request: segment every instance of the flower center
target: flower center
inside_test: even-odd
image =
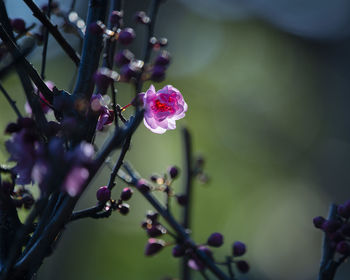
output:
[[[150,108],[153,110],[159,112],[170,112],[168,111],[172,112],[173,110],[174,109],[170,106],[166,105],[166,104],[159,101],[159,99],[157,99],[154,103],[154,105]]]

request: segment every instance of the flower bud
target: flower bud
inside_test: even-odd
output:
[[[164,80],[165,79],[165,75],[166,69],[164,66],[160,65],[155,65],[152,69],[151,76],[151,80],[156,82],[160,82]]]
[[[160,251],[160,250],[164,248],[165,244],[166,243],[162,240],[153,238],[150,238],[148,241],[147,245],[146,245],[144,253],[146,256],[150,256],[154,255]]]
[[[315,217],[313,220],[313,223],[316,228],[322,228],[323,223],[325,222],[325,218],[321,217],[323,216],[317,216],[319,217]]]
[[[178,244],[174,247],[173,247],[172,251],[172,255],[175,257],[181,257],[185,255],[186,249],[183,245]]]
[[[173,179],[174,179],[178,176],[179,172],[178,168],[176,166],[172,166],[168,168],[168,172],[172,180]]]
[[[155,65],[167,66],[170,62],[171,57],[170,56],[169,52],[165,51],[162,51],[157,57],[155,61]]]
[[[122,80],[123,81],[127,82],[132,78],[136,77],[138,71],[129,63],[130,64],[126,64],[121,67],[120,72]]]
[[[21,127],[16,123],[10,123],[6,126],[5,133],[10,134],[17,132],[21,130]]]
[[[242,260],[238,261],[237,260],[236,265],[238,270],[242,273],[246,273],[248,272],[250,268],[248,263],[246,261]]]
[[[12,20],[11,19],[11,24],[13,28],[16,33],[21,33],[25,32],[26,26],[25,21],[21,18],[16,18]]]
[[[98,21],[97,22],[93,22],[89,24],[88,29],[92,34],[98,35],[102,35],[104,32],[105,26],[102,22]]]
[[[150,18],[148,17],[144,11],[139,11],[135,14],[134,18],[136,22],[143,24],[148,24],[150,22]]]
[[[123,12],[121,11],[112,11],[112,12],[109,19],[112,25],[118,25],[120,20],[123,18]]]
[[[106,186],[103,186],[99,188],[96,194],[97,200],[102,203],[104,203],[111,199],[111,193],[110,189]]]
[[[129,188],[124,188],[122,192],[120,197],[121,199],[121,200],[125,201],[129,200],[132,196],[133,194],[133,190]]]
[[[118,40],[120,43],[125,45],[129,44],[133,41],[136,36],[134,30],[131,28],[126,28],[121,31],[120,31],[119,35]]]
[[[176,198],[179,205],[184,206],[187,204],[188,200],[186,195],[182,194],[183,195],[177,195]]]
[[[159,41],[160,46],[163,47],[167,46],[168,42],[168,39],[166,38],[160,38]]]
[[[339,221],[331,220],[324,220],[326,221],[322,224],[322,229],[326,232],[328,233],[332,233],[339,229],[341,227],[341,223]]]
[[[341,254],[345,255],[349,255],[350,251],[350,246],[346,241],[342,241],[338,243],[336,247],[336,251],[340,253]]]
[[[344,224],[341,228],[341,230],[342,234],[348,237],[350,237],[350,224]]]
[[[216,247],[220,247],[223,243],[223,235],[220,233],[216,232],[212,234],[211,234],[208,239],[207,242],[208,245],[211,246]]]
[[[123,203],[119,206],[119,211],[122,215],[126,215],[130,212],[129,211],[130,206],[128,204],[124,203]]]
[[[240,256],[244,255],[246,251],[246,245],[243,243],[239,241],[236,241],[233,245],[232,250],[233,248],[233,255],[237,257]]]
[[[130,50],[126,49],[120,51],[115,55],[114,60],[117,65],[118,66],[122,66],[126,64],[128,64],[133,60],[135,56],[134,55]]]
[[[162,235],[166,233],[166,232],[165,228],[160,225],[153,225],[150,227],[146,229],[148,230],[146,230],[149,237],[157,237]]]
[[[158,220],[159,214],[157,212],[149,211],[146,216],[146,218],[152,221],[152,223],[154,223]]]
[[[137,188],[142,192],[149,192],[151,190],[150,186],[149,186],[147,181],[143,179],[140,179],[137,184]]]

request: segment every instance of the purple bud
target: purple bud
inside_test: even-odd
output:
[[[121,11],[112,11],[112,12],[109,19],[112,25],[118,25],[120,20],[121,20],[123,16],[123,12]]]
[[[329,237],[332,241],[337,243],[344,240],[344,237],[340,231],[336,231],[336,232],[329,234]]]
[[[322,228],[323,223],[325,222],[325,218],[322,217],[322,216],[318,216],[313,219],[313,223],[316,228]]]
[[[207,244],[210,246],[216,247],[220,247],[223,243],[223,235],[221,233],[215,232],[216,233],[212,233],[209,237],[207,241]]]
[[[188,200],[186,195],[182,194],[183,195],[178,195],[176,196],[177,202],[180,204],[178,205],[184,206],[186,205]]]
[[[179,172],[178,168],[176,166],[172,166],[168,168],[168,172],[171,178],[172,179],[176,178],[178,176]]]
[[[150,180],[155,183],[156,183],[158,178],[160,178],[160,176],[156,174],[154,174],[150,176]]]
[[[159,214],[157,212],[149,211],[146,216],[147,218],[148,219],[152,221],[152,223],[154,223],[158,220]]]
[[[166,69],[164,66],[159,65],[155,65],[152,69],[151,78],[152,81],[159,82],[163,81],[165,79],[165,75]]]
[[[338,243],[336,247],[336,251],[340,253],[340,254],[347,255],[350,253],[350,248],[349,244],[345,241],[342,241]]]
[[[198,248],[198,250],[205,254],[206,256],[212,260],[215,258],[213,258],[213,254],[212,252],[207,246],[201,245]]]
[[[26,25],[24,20],[21,18],[16,18],[12,20],[11,19],[11,24],[15,32],[20,33],[26,32],[25,31],[25,25]]]
[[[236,241],[233,245],[232,250],[233,248],[233,255],[237,257],[240,256],[244,255],[246,251],[246,245],[243,243],[239,241]]]
[[[123,81],[127,82],[132,78],[134,78],[137,74],[137,72],[135,68],[130,64],[126,64],[122,66],[120,70],[121,77]]]
[[[18,125],[23,128],[34,128],[35,126],[35,121],[31,118],[26,117],[24,118],[20,118],[18,121]]]
[[[175,257],[181,257],[185,255],[186,249],[183,245],[178,244],[174,247],[173,247],[172,251],[172,255]]]
[[[105,27],[103,23],[99,21],[97,22],[93,22],[89,24],[88,29],[92,34],[98,35],[102,35],[104,32]]]
[[[110,189],[106,186],[103,186],[99,188],[96,194],[97,200],[102,203],[104,203],[108,201],[111,197],[111,193]]]
[[[350,237],[350,224],[344,224],[341,229],[342,234],[343,234],[348,237]]]
[[[153,225],[150,227],[146,229],[148,230],[146,230],[149,237],[157,237],[162,235],[166,233],[166,232],[165,228],[160,225]]]
[[[16,123],[9,123],[6,128],[5,131],[5,133],[10,134],[17,132],[21,130],[21,127]]]
[[[95,72],[94,76],[94,80],[99,89],[103,93],[107,90],[108,86],[114,81],[112,77],[109,74],[110,70],[106,68],[102,68]]]
[[[130,209],[129,210],[130,206],[128,204],[124,203],[122,203],[119,207],[119,211],[122,215],[126,215],[128,214]]]
[[[322,224],[322,228],[325,232],[330,233],[332,233],[339,229],[341,227],[341,223],[339,221],[329,220],[324,220],[326,221]]]
[[[151,190],[150,186],[149,186],[147,181],[143,179],[139,179],[139,180],[137,184],[137,188],[142,192],[149,192]]]
[[[129,200],[132,196],[133,194],[133,190],[127,187],[128,188],[124,188],[121,194],[121,197],[120,195],[121,200],[125,201]]]
[[[162,240],[153,238],[150,238],[148,241],[147,245],[146,245],[144,253],[146,256],[150,256],[154,255],[160,251],[160,250],[164,248],[165,244],[166,243]]]
[[[121,31],[120,31],[119,35],[118,40],[120,43],[125,45],[129,44],[133,41],[136,36],[134,30],[131,28],[126,28]]]
[[[130,50],[126,49],[120,51],[115,55],[114,59],[115,63],[119,66],[124,66],[122,65],[128,64],[133,60],[135,56],[134,55]]]
[[[162,51],[157,57],[155,61],[155,63],[156,65],[167,66],[170,62],[171,57],[170,56],[169,52],[165,51]]]
[[[150,22],[150,18],[148,17],[144,11],[140,11],[136,12],[136,13],[134,17],[135,21],[142,24],[148,24]]]
[[[242,260],[238,261],[237,260],[236,265],[238,270],[242,273],[246,273],[248,272],[250,268],[248,263],[246,261]]]

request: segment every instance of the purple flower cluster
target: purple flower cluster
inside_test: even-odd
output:
[[[331,247],[336,250],[340,254],[346,256],[350,255],[350,245],[349,241],[350,235],[350,224],[348,221],[350,217],[350,200],[342,204],[337,207],[337,212],[335,217],[331,219],[326,219],[321,216],[316,217],[313,219],[313,223],[316,228],[321,229],[325,233],[328,238]]]
[[[89,168],[94,154],[94,150],[91,144],[83,142],[78,145],[72,150],[66,151],[62,139],[56,136],[52,137],[46,145],[40,138],[34,120],[30,118],[20,118],[17,123],[10,123],[7,127],[6,132],[11,134],[11,138],[6,143],[6,148],[10,155],[9,161],[14,161],[16,164],[12,171],[16,174],[16,183],[22,185],[33,183],[38,183],[42,192],[48,192],[48,188],[52,188],[53,186],[60,187],[71,196],[75,196],[80,193],[85,182],[89,176]],[[57,126],[57,123],[52,123],[52,127]],[[58,129],[57,133],[60,133]]]

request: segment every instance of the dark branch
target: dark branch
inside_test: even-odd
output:
[[[49,19],[35,3],[31,0],[23,0],[32,11],[34,16],[45,26],[56,40],[58,43],[66,53],[72,60],[76,65],[79,65],[80,61],[79,55],[76,52],[65,39],[59,31],[57,27],[58,26],[53,25]]]
[[[144,63],[144,65],[137,77],[135,86],[136,94],[140,93],[142,90],[143,81],[142,80],[142,75],[144,70],[144,66],[149,62],[151,54],[152,49],[152,45],[150,43],[150,38],[154,36],[154,32],[157,14],[162,0],[153,0],[150,6],[149,12],[150,22],[147,26],[147,32],[145,38],[144,47],[145,45],[144,53],[142,59]]]
[[[16,114],[18,118],[22,118],[22,116],[17,106],[16,107],[16,102],[13,100],[11,98],[5,89],[0,82],[0,89],[5,97]]]
[[[104,22],[107,9],[107,1],[103,0],[90,0],[86,25],[87,26],[83,44],[82,57],[79,65],[78,76],[77,82],[73,93],[76,97],[81,99],[90,100],[93,90],[94,86],[93,75],[96,70],[98,66],[101,53],[103,45],[103,38],[102,34],[98,35],[93,33],[89,31],[89,25],[94,22],[100,21]]]
[[[231,279],[222,271],[215,264],[207,255],[198,249],[196,244],[190,237],[186,229],[179,224],[171,214],[171,213],[164,208],[156,199],[150,192],[139,191],[146,199],[168,223],[171,226],[178,236],[178,240],[181,240],[190,247],[197,256],[206,266],[210,271],[220,279],[225,280]],[[124,176],[120,176],[126,183],[131,185],[136,186],[140,178],[139,176],[133,169],[129,164],[125,163],[123,166],[127,173],[130,177],[128,181]]]
[[[339,265],[338,263],[334,261],[335,249],[331,244],[331,240],[329,238],[325,233],[324,235],[322,257],[320,266],[320,270],[318,279],[321,280],[333,280],[334,276],[335,276],[336,270]],[[328,219],[329,220],[335,221],[337,218],[337,205],[333,204],[331,204],[329,212]]]

